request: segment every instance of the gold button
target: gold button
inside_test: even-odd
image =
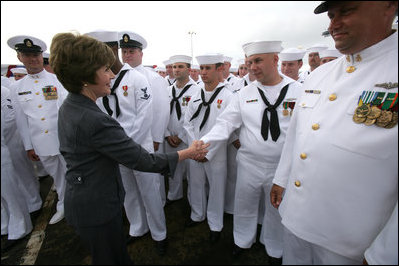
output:
[[[312,129],[314,130],[318,130],[320,127],[318,123],[316,123],[312,125]]]
[[[302,103],[303,108],[305,105],[306,107],[306,103]]]
[[[42,106],[43,105],[38,105],[38,108],[41,108]]]
[[[48,130],[46,130],[45,133],[48,133]]]
[[[44,117],[40,119],[43,121],[46,119]]]
[[[305,153],[301,153],[300,156],[301,159],[306,159],[307,158],[307,154]]]
[[[336,100],[337,97],[336,94],[332,94],[330,95],[329,96],[329,100],[332,101]]]
[[[38,80],[35,80],[34,83],[38,83]]]
[[[296,182],[295,180],[295,185],[296,187],[300,187],[301,186],[301,182],[297,180]]]
[[[36,95],[39,95],[39,92],[36,92]]]
[[[352,66],[350,66],[346,68],[346,72],[349,73],[351,73],[355,71],[356,69],[356,67]]]

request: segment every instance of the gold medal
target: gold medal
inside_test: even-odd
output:
[[[218,103],[217,108],[219,108],[220,110],[221,106],[220,103],[219,105]]]
[[[365,117],[370,114],[371,110],[371,109],[368,105],[364,104],[360,106],[358,106],[355,110],[355,114],[359,117]]]
[[[366,117],[358,117],[355,113],[353,116],[353,120],[355,123],[360,124],[366,121]]]
[[[351,73],[355,71],[356,69],[354,66],[350,66],[346,68],[346,72],[349,73]]]
[[[123,94],[124,96],[128,96],[128,92],[125,91]]]
[[[375,124],[380,127],[384,127],[388,125],[392,120],[393,115],[391,111],[384,110],[380,113],[382,114],[376,119],[376,123]]]
[[[392,120],[384,127],[387,128],[393,128],[398,122],[398,114],[397,112],[393,112],[392,115]]]
[[[369,126],[375,123],[376,121],[376,119],[369,119],[368,116],[364,122],[365,125]]]
[[[380,116],[382,111],[377,107],[376,106],[372,106],[371,109],[370,113],[367,116],[368,119],[376,119]]]
[[[286,109],[285,109],[282,111],[283,115],[284,116],[288,116],[289,115],[289,111]]]

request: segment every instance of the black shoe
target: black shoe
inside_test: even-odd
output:
[[[201,223],[203,222],[201,221],[194,221],[190,218],[186,223],[185,226],[188,227],[193,227],[200,224]]]
[[[176,201],[172,200],[166,199],[165,206],[165,207],[170,205]]]
[[[131,236],[129,235],[126,240],[126,244],[128,245],[136,241],[137,240],[142,238],[148,234],[148,232],[143,235],[141,236]]]
[[[219,240],[221,233],[222,232],[216,231],[212,231],[211,229],[210,234],[210,241],[211,243],[215,243]]]
[[[15,240],[10,240],[8,239],[1,248],[1,252],[4,252],[9,250],[9,249],[17,244],[19,239]]]
[[[159,241],[155,241],[156,243],[156,248],[159,255],[161,256],[165,255],[167,248],[167,239],[166,239]]]
[[[244,250],[244,249],[240,247],[235,244],[234,244],[233,249],[232,255],[233,253],[233,257],[237,258],[235,257],[238,257]]]
[[[282,265],[282,258],[269,257],[269,264],[272,265]]]

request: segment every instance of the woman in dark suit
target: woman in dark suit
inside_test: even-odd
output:
[[[50,51],[50,63],[58,79],[70,93],[59,110],[58,127],[60,146],[60,150],[67,163],[65,202],[65,216],[68,223],[74,226],[79,235],[90,248],[93,264],[132,264],[127,251],[123,226],[122,211],[125,192],[122,183],[118,165],[122,164],[127,167],[141,171],[165,173],[171,172],[172,177],[177,161],[189,158],[196,159],[205,156],[207,146],[196,140],[188,149],[166,154],[151,154],[126,135],[123,129],[116,120],[101,111],[95,103],[96,99],[110,94],[111,80],[115,77],[110,68],[115,59],[112,50],[105,44],[87,36],[69,33],[61,33],[54,36]]]

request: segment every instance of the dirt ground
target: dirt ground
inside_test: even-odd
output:
[[[148,234],[132,243],[128,247],[129,254],[136,265],[269,265],[269,261],[263,245],[257,241],[250,249],[245,251],[237,258],[232,257],[233,239],[233,216],[226,214],[224,218],[224,227],[219,241],[212,245],[209,240],[209,228],[206,222],[200,224],[194,227],[185,227],[185,222],[189,218],[190,208],[185,194],[184,198],[165,207],[165,213],[167,225],[168,250],[164,256],[160,256],[156,251],[154,242]],[[91,258],[89,252],[82,243],[72,227],[68,225],[65,219],[58,223],[46,226],[43,243],[37,256],[33,261],[35,265],[84,265],[91,264]],[[28,250],[26,247],[32,232],[10,249],[1,253],[1,265],[18,265],[27,261],[21,258],[27,255]],[[43,209],[37,217],[32,217],[34,227],[45,217],[51,217],[55,212],[56,198],[52,205]],[[45,177],[40,180],[41,186],[41,194],[44,203],[53,181],[51,177]],[[124,219],[126,234],[128,234],[128,221]],[[2,248],[7,236],[1,236],[1,242]],[[258,226],[258,238],[260,228]]]

